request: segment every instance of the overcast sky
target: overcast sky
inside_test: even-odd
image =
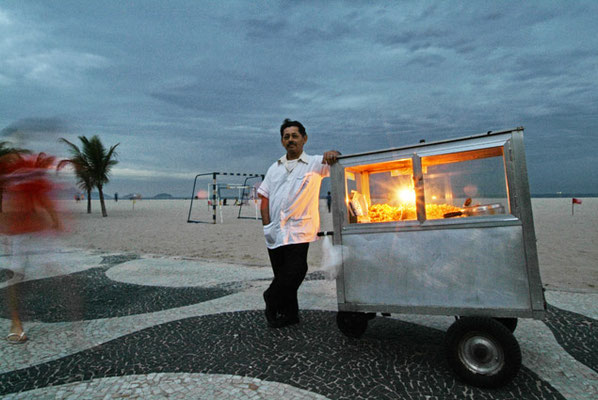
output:
[[[285,152],[279,141],[279,126],[285,117],[302,120],[310,137],[305,150],[313,155],[334,148],[345,154],[416,143],[423,138],[429,141],[524,126],[531,192],[598,192],[598,30],[596,1],[465,2],[433,1],[303,1],[54,1],[2,0],[0,8],[0,141],[19,131],[22,145],[66,157],[65,147],[56,142],[60,136],[76,142],[77,136],[98,134],[106,145],[118,144],[119,163],[105,192],[189,195],[196,173],[218,171],[265,173],[268,166]]]

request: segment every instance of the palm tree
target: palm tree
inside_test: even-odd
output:
[[[84,136],[78,136],[82,144],[81,150],[72,143],[63,138],[60,140],[69,145],[72,158],[64,161],[73,165],[81,187],[86,188],[88,195],[88,212],[91,212],[90,200],[91,188],[97,187],[99,194],[102,214],[103,218],[107,216],[103,192],[104,185],[108,183],[110,170],[113,166],[117,164],[115,149],[120,143],[110,147],[107,151],[98,136],[94,135],[89,139]]]
[[[94,186],[89,171],[90,167],[86,157],[81,151],[78,146],[63,138],[59,140],[68,145],[71,158],[61,160],[57,166],[57,170],[62,169],[65,165],[70,164],[73,168],[78,181],[78,187],[86,192],[87,196],[87,214],[91,213],[91,192]]]
[[[107,151],[98,136],[94,135],[88,140],[85,136],[79,137],[83,144],[83,153],[84,153],[89,165],[89,171],[92,182],[97,188],[99,193],[101,208],[103,217],[107,216],[103,192],[103,186],[109,182],[110,169],[119,162],[115,158],[117,154],[115,150],[120,143],[110,147]]]
[[[10,154],[18,155],[19,154],[26,154],[31,152],[25,149],[18,148],[8,147],[9,142],[5,141],[0,141],[0,159]],[[2,208],[3,200],[4,189],[1,177],[0,180],[0,213],[4,212]],[[0,167],[0,175],[4,174],[3,173],[3,169],[1,164]]]

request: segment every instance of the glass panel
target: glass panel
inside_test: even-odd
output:
[[[412,220],[416,220],[415,201],[415,194],[413,186],[413,171],[412,162],[410,158],[388,162],[363,165],[345,168],[346,204],[350,223],[367,223]]]
[[[422,157],[422,167],[424,175],[424,186],[426,206],[426,219],[456,218],[498,214],[504,214],[509,212],[508,194],[502,147],[441,155]]]

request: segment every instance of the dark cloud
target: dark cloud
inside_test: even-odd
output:
[[[427,29],[419,31],[411,30],[395,33],[386,34],[378,36],[378,39],[380,43],[390,46],[394,46],[398,45],[405,46],[411,49],[412,51],[428,47],[439,38],[443,38],[447,36],[448,32],[442,30],[425,28]]]
[[[571,67],[566,64],[563,60],[577,60],[576,62],[580,63],[589,56],[588,53],[576,51],[574,52],[567,51],[555,53],[544,53],[540,54],[534,53],[518,56],[512,65],[513,79],[522,81],[561,77],[569,81],[575,77],[567,77],[564,75],[571,71]]]
[[[423,67],[437,67],[441,65],[446,59],[446,58],[440,55],[436,54],[426,54],[422,55],[416,56],[410,59],[407,65],[415,65]]]
[[[285,28],[289,26],[283,20],[272,20],[269,18],[252,18],[242,22],[247,30],[247,37],[250,39],[273,39],[278,38],[285,33]]]
[[[66,131],[66,122],[59,118],[25,118],[11,123],[0,131],[0,135],[5,136],[9,136],[19,132],[28,135],[38,135],[55,136],[55,135]]]
[[[110,0],[49,2],[8,0],[0,3],[0,124],[3,136],[19,131],[28,133],[32,147],[65,153],[53,138],[99,134],[107,145],[120,142],[120,162],[111,182],[116,192],[187,192],[185,176],[212,170],[263,171],[282,154],[278,129],[285,116],[305,122],[310,137],[306,150],[314,155],[332,147],[347,153],[392,147],[525,125],[532,192],[557,192],[566,184],[580,189],[598,183],[590,166],[598,161],[596,144],[598,85],[595,53],[598,46],[598,31],[593,17],[598,11],[598,5],[591,1],[568,3],[450,2],[380,3],[367,1],[251,2],[144,1],[142,5]]]
[[[274,65],[266,71],[221,69],[213,70],[199,70],[193,83],[171,87],[160,88],[160,90],[150,93],[153,98],[185,108],[197,111],[203,115],[217,115],[227,118],[232,115],[238,117],[251,118],[264,115],[282,113],[284,106],[291,104],[295,107],[304,107],[309,100],[289,96],[289,93],[305,90],[315,90],[318,85],[300,77],[292,77]]]
[[[504,13],[496,11],[491,11],[486,14],[482,15],[481,19],[484,21],[489,22],[494,22],[499,21],[504,19],[505,15]]]
[[[267,110],[271,110],[280,100],[276,93],[276,87],[269,90],[248,78],[236,77],[230,77],[226,85],[215,85],[209,80],[202,80],[192,84],[165,89],[159,92],[150,93],[152,97],[185,108],[195,110],[203,114],[210,114],[217,113],[222,116],[252,113],[261,113]],[[224,76],[219,78],[217,82],[227,80]]]

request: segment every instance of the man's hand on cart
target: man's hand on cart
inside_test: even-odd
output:
[[[331,150],[324,153],[322,161],[323,164],[333,165],[337,160],[337,157],[341,155],[341,153],[335,150]]]

